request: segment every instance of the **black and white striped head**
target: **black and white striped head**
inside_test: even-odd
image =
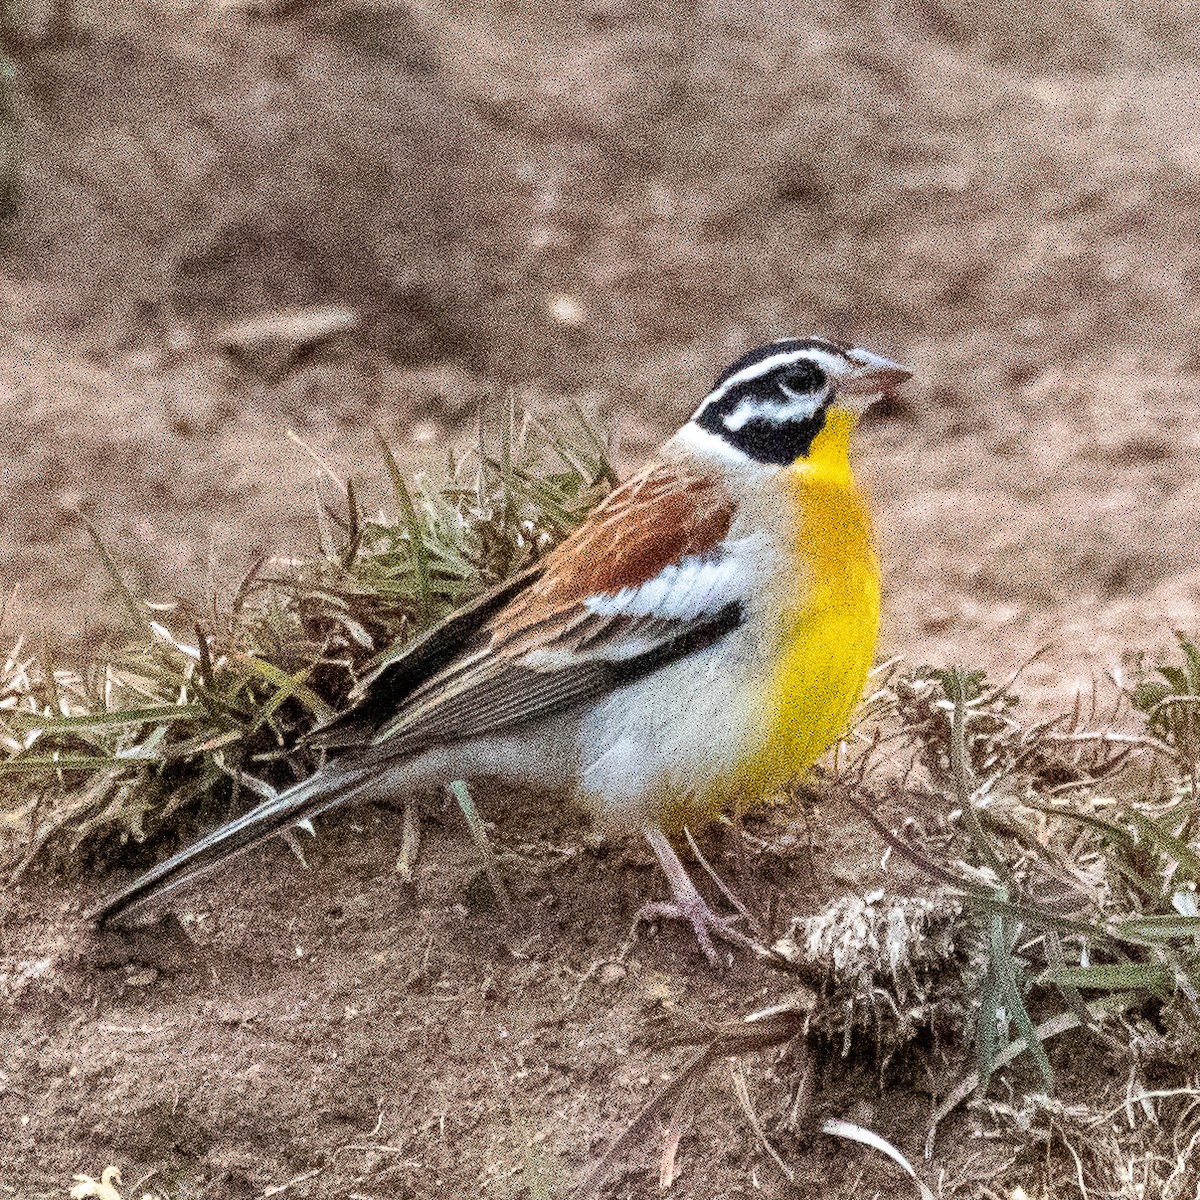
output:
[[[912,375],[898,364],[865,350],[818,338],[785,338],[751,351],[729,366],[720,376],[689,422],[746,458],[769,465],[789,465],[807,456],[815,438],[824,429],[828,412],[834,403],[862,412],[873,399],[893,389]]]

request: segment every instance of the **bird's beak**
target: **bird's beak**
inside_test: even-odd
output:
[[[842,378],[837,385],[839,394],[844,396],[873,397],[888,393],[913,376],[912,372],[894,361],[861,349],[853,349],[848,356],[854,367],[849,375]]]

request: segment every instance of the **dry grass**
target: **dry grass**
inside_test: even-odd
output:
[[[1051,721],[1024,723],[1014,680],[992,687],[980,673],[884,666],[830,786],[847,792],[896,853],[923,868],[930,891],[917,897],[878,892],[838,899],[814,915],[797,917],[773,949],[785,960],[816,975],[818,992],[801,1001],[788,992],[771,1016],[776,1037],[743,1047],[758,1059],[737,1069],[727,1103],[739,1106],[773,1158],[773,1141],[818,1129],[811,1116],[813,1063],[875,1064],[882,1082],[922,1079],[937,1099],[927,1131],[925,1183],[930,1196],[1018,1199],[1192,1197],[1200,1183],[1194,1148],[1200,1136],[1200,925],[1196,897],[1200,863],[1192,837],[1196,803],[1193,729],[1196,647],[1181,637],[1182,662],[1145,666],[1127,686],[1118,681],[1106,708],[1093,701]],[[659,1116],[678,1126],[681,1088],[733,1050],[730,1031],[718,1031],[680,1076],[651,1101],[613,1149],[622,1151]],[[965,1117],[985,1150],[944,1160],[937,1134],[945,1122]],[[898,831],[876,815],[898,807],[910,814]],[[747,1077],[756,1080],[759,1108],[750,1110]],[[757,854],[783,853],[783,847],[756,840]],[[974,1064],[964,1064],[963,1045],[974,1045]]]
[[[0,845],[19,856],[18,873],[41,853],[102,866],[137,846],[185,836],[196,818],[241,807],[312,772],[318,761],[298,741],[315,723],[340,707],[352,687],[386,648],[408,640],[493,584],[520,570],[577,524],[614,480],[605,448],[579,413],[553,430],[503,404],[471,455],[450,463],[445,482],[409,491],[386,445],[380,448],[395,493],[392,512],[364,512],[352,484],[327,474],[334,507],[319,510],[320,547],[308,557],[260,564],[226,597],[214,593],[203,612],[181,603],[157,605],[135,596],[97,532],[92,535],[126,613],[131,637],[123,652],[83,669],[61,668],[17,637],[0,668]]]

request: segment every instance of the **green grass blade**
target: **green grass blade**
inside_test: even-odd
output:
[[[1067,917],[1062,917],[1035,906],[965,891],[960,894],[963,903],[978,907],[993,915],[1011,918],[1038,928],[1052,929],[1061,934],[1103,939],[1110,937],[1109,929],[1099,923]]]
[[[346,490],[348,533],[346,546],[340,558],[343,569],[349,570],[356,558],[361,544],[362,532],[360,517],[360,508],[353,479],[347,479]]]
[[[1150,943],[1200,938],[1200,917],[1177,914],[1163,914],[1130,918],[1114,922],[1112,928],[1113,935],[1127,941]]]
[[[1200,647],[1194,642],[1183,634],[1177,631],[1176,638],[1186,662],[1189,680],[1189,691],[1195,694],[1200,692]]]
[[[1109,870],[1127,885],[1131,893],[1137,896],[1142,904],[1156,905],[1162,898],[1161,881],[1156,878],[1153,873],[1147,873],[1145,867],[1135,865],[1114,855],[1108,865]]]
[[[131,754],[121,757],[108,757],[96,755],[60,754],[53,753],[35,755],[23,754],[0,761],[0,775],[80,771],[92,772],[119,766],[158,762],[161,758]]]
[[[1162,830],[1155,821],[1133,809],[1127,814],[1137,833],[1153,844],[1158,849],[1174,859],[1193,881],[1200,881],[1200,858],[1190,846],[1179,838]]]
[[[979,1020],[976,1043],[977,1069],[981,1083],[986,1087],[995,1066],[1000,1047],[1000,1026],[1001,1018],[997,975],[993,964],[989,963],[981,984]]]
[[[42,654],[43,670],[43,682],[47,693],[49,705],[52,711],[56,713],[63,713],[65,709],[59,690],[55,666],[48,639],[43,638],[43,650]]]
[[[421,628],[425,628],[431,623],[433,610],[431,576],[429,557],[425,534],[410,492],[404,480],[403,475],[387,441],[377,428],[375,436],[391,479],[395,500],[397,524],[403,524],[408,533],[408,546],[416,579]]]
[[[164,751],[164,760],[174,761],[187,759],[202,755],[208,755],[227,746],[242,740],[248,735],[241,728],[224,732],[208,732],[182,742],[173,744]]]
[[[1072,822],[1089,828],[1131,848],[1135,842],[1134,836],[1127,828],[1109,820],[1075,809],[1037,804],[1033,804],[1036,810],[1052,817]]]
[[[340,556],[337,550],[337,540],[331,522],[330,515],[321,500],[319,492],[319,480],[314,485],[315,504],[314,508],[317,526],[319,543],[323,558],[330,563],[340,562]]]
[[[215,687],[215,676],[208,636],[197,623],[195,627],[197,647],[199,654],[198,667],[202,686],[211,692]]]
[[[264,722],[262,715],[265,708],[270,707],[269,718],[285,700],[293,696],[311,712],[318,722],[329,720],[335,715],[334,708],[304,684],[303,680],[312,670],[308,667],[292,675],[264,659],[249,655],[237,655],[238,662],[270,684],[277,691],[268,705],[259,708],[252,728],[259,728]]]
[[[332,716],[332,709],[305,687],[304,681],[311,674],[312,668],[307,667],[290,676],[283,673],[288,682],[281,684],[275,692],[258,710],[246,733],[250,735],[267,725],[286,701],[294,696],[300,698],[298,694],[302,688],[320,705],[320,709],[328,716]],[[310,711],[317,712],[318,710],[310,707]]]
[[[971,785],[971,770],[968,760],[966,737],[966,728],[969,701],[978,690],[978,684],[971,674],[957,667],[944,673],[943,687],[952,705],[951,720],[951,767],[956,789],[956,797],[972,842],[979,857],[1011,891],[1013,884],[1011,872],[992,845],[985,832],[974,802],[974,790]]]
[[[1092,1021],[1082,994],[1076,986],[1061,983],[1057,985],[1070,1008],[1084,1026],[1090,1026]],[[1066,969],[1067,965],[1060,937],[1056,931],[1046,929],[1044,940],[1047,960],[1051,969]]]
[[[481,819],[465,782],[456,780],[449,786],[467,822],[470,833],[480,854],[484,870],[497,902],[507,919],[512,916],[511,900],[502,879],[496,859]]]
[[[1167,999],[1172,991],[1173,976],[1167,968],[1157,964],[1127,962],[1084,966],[1050,967],[1037,978],[1037,983],[1081,989],[1112,991],[1128,990],[1144,994],[1148,992]]]
[[[146,628],[153,619],[149,610],[128,585],[116,563],[109,553],[97,530],[88,517],[81,512],[75,513],[93,541],[102,565],[113,584],[130,618],[132,625],[140,631]]]
[[[998,1000],[1020,1036],[1026,1043],[1027,1051],[1033,1059],[1046,1090],[1051,1091],[1053,1084],[1053,1074],[1047,1055],[1028,1012],[1018,980],[1018,969],[1012,954],[1005,922],[997,916],[991,924],[990,948],[991,962],[996,972]]]
[[[0,714],[6,723],[28,730],[39,730],[48,734],[88,729],[122,728],[152,723],[170,723],[204,718],[207,714],[205,708],[198,704],[164,705],[153,706],[71,716],[49,716],[21,710],[2,710]]]

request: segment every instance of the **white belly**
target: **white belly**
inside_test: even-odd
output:
[[[664,803],[686,811],[694,805],[708,813],[711,792],[764,737],[760,681],[769,675],[762,650],[743,627],[714,645],[678,661],[610,694],[584,715],[580,724],[581,800],[598,818],[611,826],[633,828],[661,819]]]

